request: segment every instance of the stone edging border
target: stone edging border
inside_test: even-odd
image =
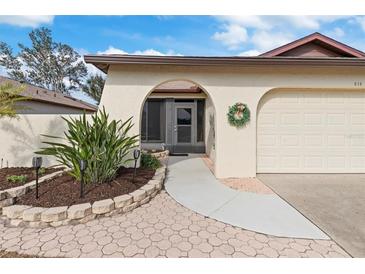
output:
[[[34,180],[32,181],[27,183],[21,186],[11,188],[0,191],[0,213],[1,215],[2,211],[3,208],[14,204],[16,198],[21,196],[28,192],[29,190],[34,189],[36,185],[36,181]],[[47,180],[61,175],[65,170],[60,170],[46,175],[39,178],[39,184]]]
[[[93,203],[86,203],[69,206],[55,207],[49,208],[35,207],[23,205],[13,205],[16,198],[25,194],[28,188],[34,188],[35,183],[28,186],[29,183],[21,187],[25,189],[12,189],[6,190],[7,194],[2,195],[9,198],[0,201],[0,209],[2,206],[2,219],[5,220],[5,225],[12,227],[30,227],[41,228],[50,226],[55,227],[63,225],[85,223],[98,217],[103,216],[110,216],[115,214],[126,213],[148,202],[162,189],[166,173],[166,166],[164,165],[157,169],[152,179],[146,184],[133,192],[112,198],[96,201]],[[42,181],[58,176],[65,171],[61,171],[49,175],[48,178],[42,177]]]
[[[162,160],[168,157],[169,155],[169,150],[163,150],[165,151],[155,152],[147,152],[143,151],[143,153],[146,153],[151,155],[155,157],[160,160]]]

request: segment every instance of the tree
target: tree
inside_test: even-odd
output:
[[[13,118],[17,116],[16,112],[20,107],[16,105],[17,102],[26,100],[29,98],[22,96],[21,97],[21,92],[25,91],[24,90],[24,86],[18,86],[16,87],[9,83],[4,84],[0,85],[0,118],[2,118],[6,117]]]
[[[54,42],[50,30],[46,28],[39,28],[30,32],[29,36],[32,46],[28,47],[22,44],[18,44],[20,52],[15,56],[11,47],[4,42],[0,42],[0,65],[5,67],[9,76],[15,80],[21,81],[66,94],[81,87],[84,78],[87,74],[87,69],[81,58],[81,56],[68,45]]]
[[[87,79],[85,84],[83,85],[82,90],[85,93],[99,103],[101,98],[102,93],[105,82],[105,80],[103,76],[97,74],[95,75],[90,75]]]

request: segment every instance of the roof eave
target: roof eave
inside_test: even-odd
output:
[[[107,73],[107,68],[111,65],[128,65],[132,64],[137,65],[170,65],[193,66],[229,66],[248,67],[264,65],[281,66],[295,65],[296,66],[317,66],[321,67],[330,66],[365,66],[365,59],[361,58],[339,58],[305,57],[254,57],[201,57],[157,56],[124,55],[115,55],[111,56],[105,55],[84,55],[85,63],[89,63],[93,64],[99,68],[104,68]]]
[[[97,107],[89,106],[85,106],[85,107],[70,105],[66,103],[56,102],[39,98],[29,97],[31,96],[24,96],[30,99],[27,100],[31,101],[35,101],[39,102],[44,103],[61,106],[67,107],[75,109],[83,110],[88,111],[95,112],[97,111]]]

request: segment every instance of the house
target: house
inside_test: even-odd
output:
[[[255,57],[151,56],[115,55],[86,55],[84,58],[87,63],[93,64],[108,75],[101,100],[101,106],[105,106],[112,118],[125,119],[133,116],[135,134],[141,134],[142,148],[167,148],[174,153],[206,153],[214,163],[215,175],[220,178],[229,177],[255,177],[257,173],[365,173],[365,53],[318,33],[315,33]],[[237,103],[245,103],[250,111],[250,121],[242,127],[238,128],[228,123],[227,114],[229,107]]]
[[[66,128],[61,116],[75,115],[79,115],[83,113],[92,114],[97,110],[97,107],[69,96],[29,84],[23,84],[0,75],[0,85],[9,83],[15,86],[23,85],[24,89],[21,94],[29,99],[25,101],[21,101],[17,103],[18,107],[17,112],[19,114],[17,119],[4,118],[0,119],[0,138],[1,142],[0,151],[0,158],[5,166],[29,166],[34,153],[42,146],[42,139],[41,134],[46,134],[58,136],[62,136]],[[43,160],[45,165],[55,164],[56,163],[48,158]]]
[[[97,107],[93,105],[64,94],[55,92],[44,88],[29,84],[23,84],[24,89],[21,93],[22,97],[23,96],[29,99],[18,103],[19,107],[22,107],[16,113],[23,114],[79,114],[84,112],[91,113],[97,111]],[[0,86],[7,83],[16,87],[22,85],[22,83],[0,75]]]

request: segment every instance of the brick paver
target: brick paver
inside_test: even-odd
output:
[[[118,215],[97,219],[85,224],[71,225],[55,228],[34,229],[30,228],[6,228],[0,220],[0,250],[14,251],[35,256],[58,257],[236,257],[240,258],[247,257],[348,257],[347,253],[331,240],[325,241],[274,237],[261,234],[228,225],[200,215],[180,205],[164,191],[163,191],[148,203],[124,215]]]

